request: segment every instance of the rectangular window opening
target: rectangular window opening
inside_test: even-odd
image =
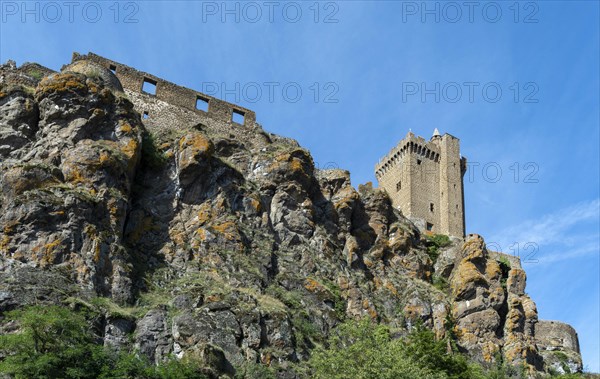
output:
[[[401,182],[399,181],[396,185],[396,190],[399,191],[401,190]]]
[[[428,231],[432,231],[433,229],[433,224],[432,224],[428,222],[426,224],[426,230]]]
[[[144,119],[148,119],[149,117],[149,113],[148,111],[144,111],[142,117]]]
[[[113,73],[116,73],[116,69],[117,69],[116,65],[112,64],[111,65],[110,63],[109,68]]]
[[[151,79],[145,78],[144,79],[142,90],[145,93],[152,95],[156,95],[156,92],[157,82]]]
[[[430,208],[430,212],[434,212],[434,203],[430,203],[429,208]]]
[[[417,159],[417,164],[420,165],[422,161],[420,160],[422,159]]]
[[[208,112],[209,103],[209,99],[206,98],[201,96],[197,96],[196,103],[196,109],[199,110],[206,112]]]
[[[232,121],[235,123],[243,125],[245,120],[245,113],[241,111],[237,110],[234,109],[232,113]]]

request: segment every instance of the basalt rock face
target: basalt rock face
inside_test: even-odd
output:
[[[516,259],[488,251],[482,238],[474,234],[443,249],[434,263],[418,230],[391,205],[387,194],[366,184],[355,189],[346,170],[317,170],[309,153],[292,140],[264,132],[261,128],[223,127],[209,123],[183,123],[142,120],[137,111],[143,95],[123,91],[116,77],[107,69],[79,64],[41,78],[11,64],[0,67],[0,312],[35,303],[86,304],[101,296],[105,317],[102,330],[105,345],[121,349],[136,349],[157,363],[169,357],[194,356],[204,360],[214,375],[231,375],[247,361],[276,366],[280,377],[294,378],[293,362],[307,359],[315,343],[322,342],[343,319],[368,317],[404,332],[420,321],[441,337],[454,335],[460,348],[482,362],[491,364],[501,357],[512,364],[525,364],[530,373],[547,369],[547,351],[568,349],[566,365],[573,371],[582,369],[578,350],[549,337],[537,340],[537,334],[548,336],[553,333],[540,331],[535,304],[524,292],[526,276]]]
[[[99,82],[78,73],[59,73],[42,79],[34,89],[22,86],[3,87],[0,99],[2,110],[0,117],[1,152],[0,203],[2,209],[0,247],[3,257],[3,271],[17,274],[29,267],[39,268],[40,272],[65,271],[75,286],[123,302],[132,301],[131,263],[129,255],[122,239],[132,184],[140,156],[142,125],[130,101],[123,97],[118,97]],[[4,301],[19,301],[9,298]]]
[[[487,251],[483,239],[477,235],[469,235],[455,261],[456,265],[450,276],[451,291],[453,307],[452,314],[455,320],[459,344],[471,354],[483,361],[491,361],[500,353],[510,363],[525,365],[532,370],[543,370],[543,362],[537,351],[534,333],[534,326],[538,321],[536,305],[524,292],[525,286],[525,273],[520,266],[518,259],[511,259],[507,256]]]

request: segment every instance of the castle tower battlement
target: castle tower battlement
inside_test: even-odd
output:
[[[440,135],[436,130],[429,141],[410,132],[383,158],[375,166],[375,175],[379,184],[389,195],[393,205],[399,209],[423,231],[432,233],[443,234],[462,238],[465,234],[464,203],[464,194],[463,177],[466,171],[466,158],[461,157],[459,139],[449,134]]]

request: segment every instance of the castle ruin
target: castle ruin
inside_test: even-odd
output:
[[[440,135],[436,128],[429,142],[409,132],[375,167],[375,174],[380,186],[388,193],[394,206],[398,208],[424,232],[445,234],[461,238],[465,236],[464,198],[463,177],[466,171],[466,158],[460,156],[459,139],[449,134]],[[255,113],[239,106],[175,84],[125,65],[92,53],[85,55],[74,53],[71,63],[63,67],[64,71],[83,72],[102,76],[108,86],[126,94],[142,117],[144,125],[164,129],[205,128],[227,131],[232,139],[242,140],[256,138],[269,140],[275,136],[264,132],[256,121]],[[571,326],[555,321],[538,321],[534,303],[525,294],[525,277],[518,257],[488,251],[489,256],[498,262],[501,258],[509,260],[511,268],[505,290],[510,299],[526,299],[534,318],[528,318],[531,322],[525,328],[523,319],[519,319],[520,332],[535,337],[535,345],[544,359],[544,364],[558,372],[581,371],[582,364],[577,333]],[[55,71],[35,63],[26,63],[17,69],[15,62],[10,61],[4,65],[0,65],[0,84],[22,85],[29,88],[35,87],[41,78],[55,73]],[[465,310],[473,309],[468,300]],[[519,300],[518,307],[525,307]],[[236,163],[235,157],[228,162]]]
[[[407,217],[416,224],[419,229],[428,233],[443,234],[455,237],[463,238],[465,234],[464,197],[463,177],[466,171],[466,158],[460,155],[459,139],[449,134],[440,135],[436,128],[429,142],[425,139],[410,132],[383,158],[375,165],[375,175],[379,184],[389,195],[393,205],[399,209]]]
[[[219,129],[235,126],[243,126],[249,131],[257,127],[255,112],[237,105],[173,83],[148,73],[139,71],[131,67],[95,54],[91,52],[85,55],[73,53],[71,67],[78,62],[90,62],[111,70],[119,80],[125,92],[129,96],[138,112],[142,115],[144,123],[152,123],[158,125],[193,125],[200,124]]]

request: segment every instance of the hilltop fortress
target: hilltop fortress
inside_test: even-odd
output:
[[[339,316],[351,318],[369,317],[402,328],[408,320],[420,320],[442,337],[452,319],[458,345],[474,359],[491,365],[500,355],[506,364],[528,366],[531,372],[575,372],[583,370],[577,333],[571,326],[560,322],[539,320],[536,305],[526,293],[526,276],[518,257],[489,250],[481,236],[465,233],[463,174],[467,169],[458,138],[435,131],[429,141],[410,132],[375,167],[375,175],[384,193],[368,184],[355,189],[346,170],[316,170],[309,153],[293,140],[263,131],[254,112],[91,53],[84,55],[74,53],[71,61],[58,72],[34,63],[0,65],[0,217],[0,312],[43,301],[58,304],[74,298],[109,297],[114,303],[137,307],[124,319],[112,311],[102,336],[106,345],[130,347],[131,343],[156,364],[175,353],[217,352],[221,368],[248,362],[282,362],[307,359],[303,325],[313,325],[323,339],[339,322]],[[427,241],[392,206],[414,222],[423,232],[453,235],[452,245],[438,249],[438,256],[429,255]],[[139,301],[138,291],[147,291],[156,302]],[[142,132],[150,133],[157,141],[144,142]],[[152,162],[155,155],[164,158],[164,162]],[[299,310],[308,312],[297,320]]]
[[[462,238],[465,234],[464,199],[463,177],[466,170],[466,158],[460,156],[459,139],[447,133],[442,136],[436,128],[429,142],[421,137],[417,137],[410,131],[403,140],[375,165],[375,174],[379,184],[389,195],[393,205],[399,209],[423,231]]]
[[[461,238],[465,236],[464,196],[463,177],[466,170],[466,158],[460,156],[460,140],[448,133],[441,135],[436,129],[429,141],[410,132],[383,158],[375,166],[375,175],[380,187],[387,192],[394,205],[422,231]],[[132,101],[137,111],[143,115],[144,123],[155,125],[203,125],[222,130],[233,127],[253,133],[255,128],[261,128],[256,122],[255,112],[197,91],[180,86],[153,75],[92,53],[85,54],[73,53],[72,62],[62,68],[79,71],[94,70],[89,61],[110,70],[118,79],[120,83],[115,83]],[[25,73],[36,72],[44,76],[55,72],[37,64],[25,64],[17,69]],[[107,75],[105,81],[112,81]]]
[[[463,176],[466,170],[466,158],[460,156],[459,139],[449,134],[440,135],[437,129],[429,142],[410,132],[391,152],[376,165],[375,174],[380,186],[387,191],[394,206],[398,208],[422,230],[462,238],[465,233]],[[248,109],[178,85],[92,53],[85,55],[74,53],[71,65],[81,62],[91,61],[109,69],[117,76],[125,91],[144,118],[144,122],[152,122],[156,124],[169,124],[173,122],[189,124],[208,124],[212,127],[241,127],[252,129],[258,126],[255,113]]]

